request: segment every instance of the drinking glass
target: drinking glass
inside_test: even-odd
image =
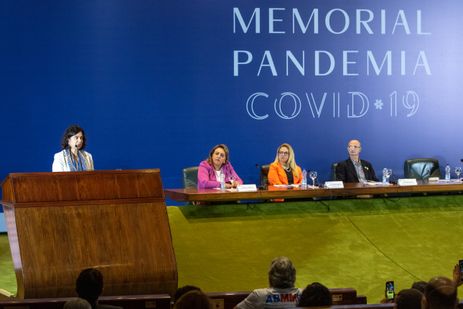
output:
[[[309,177],[312,179],[313,183],[312,188],[315,188],[315,180],[317,177],[317,172],[315,171],[310,171],[309,173]]]
[[[392,169],[387,169],[386,172],[385,177],[386,175],[386,182],[389,183],[389,179],[392,174]]]
[[[460,175],[462,172],[462,168],[460,167],[455,167],[455,174],[457,175],[457,179],[460,180]]]

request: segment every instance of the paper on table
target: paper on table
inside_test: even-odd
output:
[[[382,185],[386,186],[391,185],[390,183],[386,183],[373,181],[367,181],[365,184],[372,186],[382,186]]]
[[[289,187],[296,188],[301,186],[298,184],[292,184],[290,185],[283,184],[279,185],[273,185],[274,187],[281,188],[291,188]]]
[[[462,181],[458,179],[453,179],[447,180],[443,179],[439,179],[438,182],[440,184],[453,184],[457,183],[458,184],[462,183]]]

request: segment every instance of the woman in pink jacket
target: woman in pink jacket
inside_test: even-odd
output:
[[[220,144],[213,147],[209,154],[208,158],[200,163],[198,170],[198,189],[216,188],[220,188],[220,185],[222,178],[225,183],[225,188],[234,188],[238,185],[242,184],[243,182],[237,174],[229,161],[229,151],[227,146],[223,144]]]

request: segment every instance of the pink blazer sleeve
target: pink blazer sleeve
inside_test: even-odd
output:
[[[228,162],[226,168],[227,169],[225,172],[225,181],[229,181],[232,179],[242,185],[243,184],[243,180],[238,175],[233,167],[230,162]]]
[[[215,178],[210,177],[209,170],[202,161],[198,169],[198,182],[197,186],[199,190],[200,189],[215,188],[220,187],[220,183]]]

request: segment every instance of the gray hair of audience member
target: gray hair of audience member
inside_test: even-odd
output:
[[[427,284],[427,282],[423,281],[416,281],[418,282],[414,282],[411,288],[415,289],[421,292],[422,293],[424,293],[425,288]]]
[[[281,288],[281,289],[294,287],[296,279],[296,270],[289,258],[283,256],[277,257],[272,260],[268,273],[270,286],[274,288]]]
[[[411,289],[404,289],[399,292],[396,297],[395,304],[396,302],[397,309],[421,309],[422,300],[423,296],[423,293],[418,290],[414,288],[409,288]]]
[[[425,288],[424,308],[439,309],[456,308],[458,303],[457,294],[457,290],[453,281],[445,277],[441,276],[432,278],[428,283]]]
[[[92,307],[90,303],[84,299],[80,298],[76,298],[68,301],[65,303],[63,309],[92,309]]]
[[[332,296],[330,291],[327,287],[322,284],[318,282],[313,282],[306,287],[302,293],[297,307],[311,307],[332,306]]]
[[[211,303],[208,296],[206,294],[199,290],[193,290],[184,294],[178,299],[174,305],[173,309],[212,309]]]

